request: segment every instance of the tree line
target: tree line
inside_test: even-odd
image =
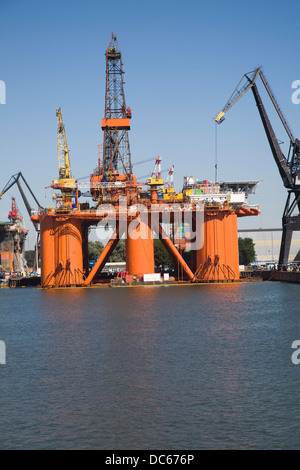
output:
[[[255,261],[255,246],[252,238],[243,238],[239,237],[238,241],[239,251],[239,261],[240,265],[249,265],[250,263]],[[161,242],[162,241],[156,239],[154,242],[154,257],[156,266],[167,266],[170,268],[175,268],[175,262]],[[109,259],[109,262],[126,262],[126,257],[125,240],[119,240],[118,244]],[[90,241],[88,246],[89,250],[89,261],[97,260],[104,248],[103,242],[97,241]],[[33,268],[35,254],[35,250],[25,251],[25,258],[28,266]]]

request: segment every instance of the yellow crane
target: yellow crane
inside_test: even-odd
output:
[[[58,141],[57,146],[58,150],[58,154],[59,176],[60,180],[67,179],[72,179],[70,161],[65,129],[62,117],[61,108],[56,110],[56,115],[58,119],[58,137],[57,135]]]
[[[70,163],[69,150],[67,143],[65,128],[63,121],[62,115],[61,108],[56,110],[56,114],[58,122],[57,141],[58,160],[59,174],[59,180],[53,180],[53,187],[56,189],[60,189],[62,194],[62,209],[72,209],[72,197],[76,196],[76,182],[74,178],[72,178],[71,167]]]

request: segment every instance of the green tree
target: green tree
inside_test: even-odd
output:
[[[126,257],[125,250],[125,240],[119,240],[119,241],[108,261],[109,262],[121,262],[125,261]],[[97,260],[101,254],[104,248],[104,246],[102,242],[98,241],[91,241],[88,246],[89,250],[89,260]]]
[[[94,241],[96,242],[91,241],[88,245],[89,255],[89,260],[91,260],[93,261],[98,259],[104,248],[104,247],[103,243],[99,241]]]
[[[252,238],[243,238],[239,237],[238,239],[239,253],[239,261],[240,265],[249,265],[250,263],[255,261],[255,257],[256,255],[255,250],[255,246]]]
[[[155,239],[154,242],[154,253],[155,265],[159,267],[160,266],[166,267],[173,268],[175,267],[175,263],[173,259],[168,252],[162,243],[160,239]]]
[[[33,268],[34,264],[35,255],[35,251],[33,250],[27,250],[29,251],[25,251],[25,258],[27,265],[29,268]]]
[[[155,266],[162,266],[171,268],[175,267],[174,261],[160,240],[156,239],[154,242],[154,250]],[[108,262],[126,262],[126,250],[125,239],[120,239],[115,249],[109,258]],[[89,244],[89,260],[97,260],[104,248],[104,245],[98,241],[94,242],[90,241]]]
[[[126,260],[126,254],[125,241],[124,239],[120,239],[118,243],[108,261],[109,262],[125,262]]]

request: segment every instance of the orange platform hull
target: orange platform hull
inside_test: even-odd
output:
[[[93,211],[83,212],[78,211],[71,214],[58,214],[52,213],[40,215],[39,220],[41,231],[41,255],[42,287],[76,286],[91,285],[109,258],[115,247],[119,238],[124,234],[119,232],[119,223],[123,220],[123,228],[127,226],[129,234],[126,238],[126,269],[130,275],[145,274],[150,274],[155,272],[153,236],[151,230],[151,219],[154,213],[149,211],[148,219],[131,225],[134,219],[127,214],[124,222],[123,215],[118,216],[116,232],[100,257],[92,271],[88,269],[88,227],[96,224],[104,218]],[[179,267],[185,278],[193,282],[230,281],[239,280],[239,263],[237,217],[248,215],[256,215],[260,212],[240,212],[227,209],[213,209],[204,211],[204,227],[198,227],[204,235],[203,244],[200,248],[191,252],[191,262],[187,263],[171,239],[167,237],[159,223],[159,230],[155,229],[164,245]],[[181,209],[170,209],[171,221],[175,220]],[[136,231],[134,238],[130,236],[131,226]],[[139,231],[143,232],[146,236],[138,237]]]

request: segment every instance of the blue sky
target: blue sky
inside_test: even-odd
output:
[[[298,34],[294,19],[298,17],[299,5],[296,1],[252,1],[251,5],[235,1],[152,1],[147,3],[133,0],[108,2],[91,0],[75,1],[0,0],[0,79],[6,82],[6,105],[0,105],[0,152],[1,158],[0,191],[14,173],[22,171],[43,206],[50,205],[52,191],[44,189],[58,173],[55,109],[61,107],[66,128],[73,174],[77,177],[88,175],[97,164],[97,148],[102,139],[100,124],[104,111],[105,69],[105,52],[112,32],[117,35],[125,66],[125,91],[127,104],[132,110],[130,140],[133,163],[159,155],[163,158],[162,168],[167,168],[174,164],[175,189],[181,189],[184,175],[195,175],[202,179],[214,180],[215,148],[215,125],[211,119],[221,110],[243,74],[261,65],[296,137],[300,135],[300,106],[292,103],[292,82],[300,78],[297,57]],[[220,180],[262,180],[257,193],[249,201],[260,204],[262,216],[240,220],[239,227],[280,227],[286,195],[257,111],[252,93],[248,92],[229,112],[224,123],[218,127],[218,175]],[[26,212],[17,190],[13,190],[0,201],[0,220],[6,220],[10,202],[9,195],[15,195],[22,214]],[[287,139],[259,83],[259,88],[279,139],[287,143]],[[152,163],[136,167],[137,176],[144,175],[152,170]]]

